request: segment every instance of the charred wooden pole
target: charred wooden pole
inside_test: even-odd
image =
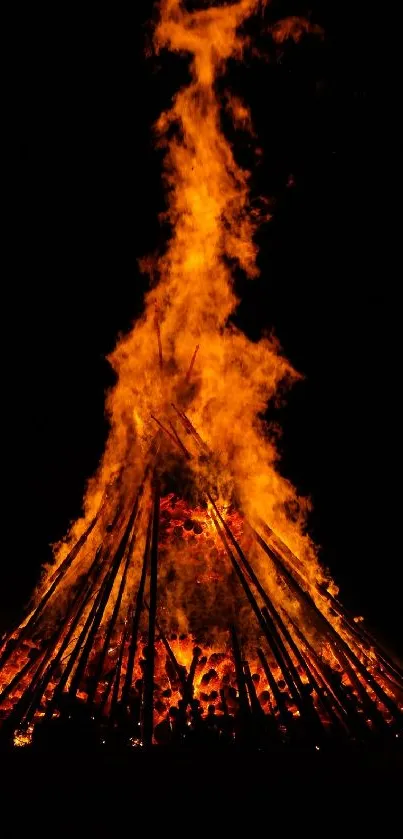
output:
[[[37,666],[31,677],[28,685],[13,708],[8,720],[9,724],[24,729],[28,726],[29,722],[28,714],[31,707],[35,702],[36,692],[41,673],[48,656],[48,649],[46,648],[34,659]],[[50,639],[49,644],[52,647],[58,635],[57,630]]]
[[[0,695],[0,708],[18,686],[20,682],[29,672],[33,668],[38,665],[38,658],[41,654],[40,650],[34,650],[34,656],[28,659],[24,666],[18,672],[4,689]]]
[[[15,648],[32,633],[39,621],[46,606],[62,579],[68,571],[84,545],[95,526],[100,515],[103,505],[101,505],[100,509],[85,531],[63,561],[52,577],[49,587],[28,619],[26,624],[23,625],[13,644],[10,643],[15,630],[7,636],[3,643],[4,648],[0,658],[0,670],[7,661]]]
[[[300,666],[302,668],[315,691],[319,701],[323,709],[330,720],[338,729],[341,723],[343,732],[347,731],[340,717],[335,711],[327,693],[323,688],[317,673],[314,667],[308,663],[307,659],[303,655],[294,640],[288,628],[279,613],[272,603],[272,609],[282,633]]]
[[[243,667],[241,652],[238,638],[236,630],[234,626],[231,626],[231,637],[235,668],[236,678],[238,688],[240,716],[242,729],[242,738],[245,733],[244,729],[250,716],[250,709],[247,692],[245,675]]]
[[[263,633],[268,641],[269,645],[271,644],[267,625],[257,601],[241,568],[231,550],[224,533],[220,527],[218,521],[213,512],[212,517],[214,523],[232,565],[232,566],[236,573],[249,602],[256,616]]]
[[[138,589],[135,600],[131,608],[130,642],[127,661],[125,678],[122,690],[122,703],[127,706],[132,685],[135,659],[138,641],[138,634],[141,615],[143,605],[145,584],[150,553],[152,530],[153,512],[151,509],[147,530],[143,559],[142,570]]]
[[[37,667],[30,680],[27,688],[20,698],[12,713],[13,721],[20,715],[19,724],[29,725],[30,717],[39,705],[40,701],[52,674],[58,665],[63,653],[67,646],[77,624],[76,620],[74,619],[57,654],[53,656],[65,628],[65,624],[72,616],[83,595],[82,588],[77,594],[60,628],[50,640],[42,655],[39,650],[37,655],[29,664],[37,663]],[[0,697],[0,705],[4,700],[18,685],[30,668],[25,666],[14,678]],[[99,550],[89,573],[99,561]],[[91,591],[91,583],[87,583],[88,590]],[[81,613],[80,605],[78,606],[78,617]]]
[[[368,739],[369,730],[363,719],[363,715],[358,712],[346,688],[340,683],[336,683],[335,676],[325,675],[323,665],[316,652],[300,629],[290,616],[287,616],[297,636],[304,646],[311,661],[311,667],[316,667],[317,676],[323,683],[331,704],[331,695],[335,701],[333,707],[344,730],[351,732],[360,739]],[[376,707],[372,703],[363,686],[346,658],[332,640],[327,638],[335,657],[342,669],[349,677],[351,683],[355,688],[363,706],[370,717],[375,713],[378,727],[383,728],[384,722]]]
[[[252,528],[255,538],[262,549],[273,561],[277,569],[285,578],[290,587],[308,606],[314,613],[324,627],[327,635],[336,651],[337,659],[343,658],[342,666],[347,667],[351,678],[364,703],[368,708],[368,701],[373,704],[372,714],[379,720],[379,712],[375,704],[354,671],[353,666],[359,672],[364,682],[368,684],[377,697],[397,720],[402,716],[395,702],[387,695],[383,689],[360,661],[342,637],[336,631],[325,615],[320,611],[310,594],[301,587],[287,567],[280,560],[275,551],[269,547],[260,535]],[[364,691],[367,698],[363,696]]]
[[[67,614],[62,623],[53,643],[48,645],[46,655],[32,681],[30,688],[32,697],[25,713],[23,723],[28,725],[40,704],[44,693],[68,646],[90,597],[94,582],[93,573],[100,570],[101,549],[98,549],[87,578],[75,597]],[[67,631],[63,640],[63,633],[67,625]],[[56,652],[59,643],[59,648]]]
[[[60,679],[47,710],[47,716],[49,716],[56,706],[62,694],[79,656],[88,635],[93,624],[111,574],[113,570],[113,562],[107,568],[102,580],[100,586],[88,615],[80,632],[73,650],[70,654],[67,664]],[[107,546],[106,551],[102,554],[101,573],[104,567],[109,561],[111,554],[110,546]],[[92,589],[88,590],[88,601],[90,601],[92,593]],[[85,606],[80,613],[84,616],[85,610]]]
[[[169,431],[161,422],[158,418],[151,414],[151,417],[154,421],[169,439],[173,442],[175,446],[179,448],[182,453],[188,459],[192,458],[190,454],[180,439],[174,427],[170,421],[169,424],[172,430],[173,431]]]
[[[330,623],[317,607],[310,594],[305,591],[304,586],[308,584],[304,578],[300,560],[291,551],[263,521],[261,525],[277,544],[275,548],[268,546],[254,528],[251,528],[257,540],[275,563],[277,569],[281,571],[291,585],[306,601],[316,612],[317,616],[324,622],[333,638],[334,643],[340,642],[344,647],[343,652],[347,657],[352,659],[353,666],[357,669],[361,677],[393,716],[396,721],[400,721],[401,713],[397,704],[386,692],[362,663],[359,658],[343,639],[339,637]],[[186,415],[172,404],[188,433],[192,433],[201,445],[206,448],[196,430]],[[213,504],[223,526],[227,526],[209,495],[209,500]],[[290,563],[293,573],[285,566],[286,560]],[[395,669],[394,673],[398,678],[398,685],[400,686],[399,672]],[[232,539],[233,543],[238,551],[237,543]],[[375,705],[375,717],[377,714],[377,709]]]
[[[301,698],[292,682],[291,676],[287,669],[287,667],[275,641],[269,626],[260,608],[240,565],[237,561],[228,544],[225,533],[223,532],[213,511],[212,517],[218,533],[222,541],[232,565],[239,579],[243,589],[252,608],[268,644],[280,666],[297,706],[301,707]]]
[[[378,708],[375,701],[368,693],[366,688],[358,676],[351,661],[349,660],[342,647],[338,642],[338,637],[336,634],[336,639],[330,638],[330,644],[335,655],[341,666],[348,676],[351,684],[355,689],[362,705],[368,717],[379,732],[385,732],[389,730],[384,718]]]
[[[128,545],[126,548],[126,559],[124,563],[122,575],[112,614],[106,631],[101,653],[88,695],[88,702],[93,703],[98,683],[102,675],[105,661],[109,647],[116,624],[121,607],[122,600],[125,588],[130,564],[132,557],[137,535],[135,529],[138,519],[138,508],[132,524],[132,534]]]
[[[248,560],[239,543],[232,532],[230,527],[223,517],[213,499],[209,493],[207,493],[208,499],[211,504],[218,519],[226,534],[236,551],[241,562],[259,593],[266,605],[266,606],[271,607],[271,601]]]
[[[199,345],[196,345],[190,364],[188,370],[186,374],[186,381],[189,381],[193,371],[193,369],[199,349]]]
[[[162,347],[161,336],[159,316],[159,309],[158,304],[155,304],[155,308],[154,323],[156,331],[157,337],[158,346],[159,364],[161,371],[163,366],[163,360]]]
[[[158,622],[158,621],[155,617],[155,626],[162,642],[167,652],[169,658],[172,663],[176,673],[179,681],[182,687],[182,691],[185,691],[186,687],[186,678],[187,680],[186,668],[182,667],[177,660],[175,655],[168,641],[166,636]],[[150,608],[145,601],[146,608],[150,611]]]
[[[382,676],[392,681],[401,689],[403,685],[403,672],[399,666],[390,659],[386,652],[380,649],[372,637],[369,631],[362,625],[357,626],[354,622],[354,618],[324,586],[318,584],[317,589],[320,595],[330,603],[331,607],[342,620],[344,625],[351,635],[355,637],[359,643],[364,644],[369,647],[376,646],[376,651],[377,661],[373,662],[367,650],[359,648],[359,652],[364,655],[371,667],[375,665]]]
[[[280,555],[282,560],[289,562],[293,569],[297,570],[300,576],[303,576],[304,570],[303,565],[301,561],[272,529],[267,523],[260,519],[259,522],[262,528],[265,532],[274,542],[274,546],[270,545],[271,549]]]
[[[270,629],[277,647],[281,654],[282,659],[285,665],[285,669],[291,677],[291,681],[294,687],[292,692],[297,691],[301,700],[303,697],[303,685],[296,668],[280,634],[278,627],[277,627],[273,616],[270,612],[267,605],[261,610]]]
[[[116,664],[113,669],[106,689],[101,699],[98,707],[98,711],[99,717],[102,717],[106,706],[108,702],[112,689],[115,691],[117,675],[117,671],[118,665]],[[113,698],[111,701],[111,707],[109,717],[109,723],[113,724],[114,720],[114,713],[112,716],[112,706]]]
[[[150,414],[151,418],[171,441],[177,446],[177,442],[174,436],[162,423],[154,414]]]
[[[289,734],[293,733],[290,726],[292,715],[288,710],[286,702],[286,698],[278,686],[277,682],[272,672],[266,657],[262,649],[258,647],[257,653],[261,662],[266,678],[277,707],[279,715],[280,723]]]
[[[143,733],[143,742],[145,746],[152,746],[153,736],[154,706],[153,708],[154,692],[155,646],[155,627],[157,604],[158,559],[159,520],[160,512],[160,483],[158,477],[155,484],[153,510],[152,535],[150,557],[150,599],[147,660],[145,672],[144,689]]]
[[[116,553],[102,587],[100,591],[100,595],[97,599],[91,624],[88,627],[88,633],[80,655],[79,656],[77,666],[71,681],[69,692],[72,697],[75,697],[86,668],[91,653],[93,649],[95,638],[102,621],[111,593],[125,554],[135,515],[132,513],[118,546]]]
[[[94,620],[98,609],[108,580],[111,572],[109,567],[105,574],[99,589],[82,628],[79,634],[74,647],[70,654],[65,668],[55,690],[51,701],[48,706],[46,714],[47,717],[51,716],[54,710],[57,706],[66,686],[70,676],[77,662],[79,656]],[[88,603],[90,601],[92,592],[89,589],[88,596]],[[108,548],[106,555],[108,561],[110,552]],[[83,606],[82,613],[83,616],[85,612],[85,606]]]
[[[76,647],[78,659],[77,666],[71,681],[69,692],[71,696],[75,696],[86,668],[90,654],[92,650],[97,632],[101,624],[109,598],[127,549],[128,544],[144,490],[150,466],[147,465],[141,482],[134,497],[132,510],[124,529],[108,571],[104,579],[90,615],[82,634],[81,644]],[[69,668],[71,673],[72,668],[69,660]],[[81,645],[82,649],[80,654]]]
[[[341,620],[343,628],[347,631],[350,636],[348,646],[351,651],[363,665],[368,676],[373,676],[371,671],[374,667],[379,675],[383,679],[388,681],[393,690],[403,691],[403,677],[400,673],[398,667],[393,665],[377,646],[376,651],[376,659],[371,658],[368,646],[371,647],[374,643],[371,637],[363,627],[357,628],[353,620],[333,596],[318,585],[318,592],[329,602],[331,607]],[[397,716],[390,707],[389,709],[393,716]],[[391,701],[386,691],[384,691],[386,697]],[[365,664],[361,661],[361,657],[365,659]]]
[[[245,678],[245,680],[249,696],[249,700],[252,713],[258,722],[261,722],[264,718],[264,712],[257,696],[256,689],[255,685],[253,681],[249,664],[247,660],[243,660],[243,667]]]
[[[62,643],[55,657],[52,661],[45,676],[48,683],[58,667],[63,661],[63,657],[72,642],[76,641],[75,646],[71,653],[67,654],[68,662],[64,671],[54,691],[53,695],[46,712],[46,716],[48,719],[57,705],[78,655],[80,649],[83,642],[91,620],[95,606],[94,604],[84,625],[84,629],[79,634],[76,640],[74,635],[82,620],[84,620],[85,613],[93,595],[93,591],[102,575],[103,565],[106,558],[101,546],[98,549],[94,562],[95,570],[94,578],[89,580],[82,600],[78,607],[77,611]],[[109,555],[109,550],[107,550],[106,559]]]
[[[121,680],[121,674],[127,640],[129,635],[130,627],[129,615],[130,613],[130,605],[129,605],[124,623],[124,626],[119,647],[119,654],[111,684],[102,699],[102,708],[101,713],[109,698],[110,690],[113,687],[109,718],[110,723],[113,724],[115,719],[119,701],[119,695]]]
[[[293,672],[294,668],[290,666],[290,660],[287,656],[284,647],[280,642],[275,627],[268,614],[266,608],[263,608],[262,613],[265,619],[271,635],[271,649],[279,667],[283,675],[291,697],[301,716],[306,716],[306,706],[303,698],[296,685]]]
[[[315,689],[328,716],[334,726],[336,731],[340,731],[341,735],[345,738],[349,733],[349,728],[346,717],[346,712],[343,705],[321,670],[320,670],[307,652],[307,664],[312,673],[312,677],[314,680]]]
[[[329,603],[331,607],[341,619],[351,637],[349,645],[338,635],[344,645],[344,651],[347,656],[350,652],[353,657],[354,664],[362,677],[367,682],[379,699],[396,719],[397,706],[378,683],[369,670],[360,660],[359,655],[363,655],[367,659],[367,664],[374,665],[366,651],[359,648],[358,653],[354,651],[354,638],[358,639],[362,644],[374,643],[369,634],[364,628],[358,629],[354,624],[353,620],[346,610],[323,585],[317,584],[316,588],[319,595]],[[293,577],[294,581],[305,594],[304,587],[309,585],[303,574],[301,562],[265,522],[261,522],[261,526],[269,536],[274,539],[275,546],[265,545],[272,553],[271,558],[282,565],[284,570]],[[402,675],[396,667],[377,648],[377,657],[382,663],[390,677],[396,681],[398,686],[402,687]],[[312,604],[325,621],[329,623],[327,619],[320,611],[309,594],[308,595],[312,600]],[[292,570],[284,568],[284,562],[288,562]],[[359,662],[357,666],[355,659]]]
[[[368,642],[367,638],[359,633],[354,631],[353,625],[337,612],[335,612],[339,615],[343,629],[348,633],[349,637],[348,645],[367,670],[373,675],[374,669],[378,675],[383,681],[387,681],[393,691],[398,690],[403,696],[403,679],[387,664],[378,648],[376,650],[376,659],[372,658],[368,646]],[[333,611],[337,611],[332,606]]]
[[[216,525],[229,555],[255,613],[287,683],[293,699],[301,715],[306,709],[306,702],[296,686],[300,684],[300,680],[292,661],[279,636],[275,626],[268,613],[260,609],[239,564],[233,555],[215,518]],[[265,603],[270,605],[271,602],[237,541],[219,511],[212,498],[208,494],[209,500],[225,531],[235,548],[243,564]]]
[[[293,699],[300,713],[307,713],[311,718],[315,709],[308,707],[301,680],[289,653],[282,640],[274,619],[277,614],[273,610],[273,605],[271,601],[230,528],[223,518],[210,494],[209,499],[227,535],[231,541],[242,563],[266,605],[262,612],[263,616],[270,631],[270,645],[280,667],[283,673]],[[315,728],[319,721],[316,717]]]
[[[357,713],[357,709],[353,706],[346,692],[341,683],[335,681],[334,675],[330,675],[324,671],[323,663],[316,652],[300,629],[290,616],[287,616],[298,638],[304,647],[311,666],[316,673],[317,679],[322,682],[324,690],[326,690],[330,703],[333,699],[333,707],[344,729],[349,733],[355,728],[359,736],[367,735],[367,729],[362,722],[361,715]]]
[[[375,701],[363,684],[370,688],[377,698],[384,706],[394,718],[396,722],[402,723],[402,713],[399,709],[396,701],[389,697],[382,687],[360,660],[344,639],[335,630],[325,617],[328,633],[331,637],[332,645],[338,652],[338,658],[342,657],[346,667],[354,684],[362,697],[363,703],[367,707],[370,714],[374,719],[375,724],[379,727],[385,728],[385,721],[377,706]],[[361,680],[357,677],[356,670],[360,676]],[[318,609],[318,614],[321,614]]]
[[[187,460],[191,459],[191,456],[189,452],[183,443],[177,432],[176,428],[175,427],[171,421],[169,421],[169,424],[173,434],[174,434],[176,440],[178,445],[181,449],[183,453]]]
[[[179,409],[177,407],[174,403],[171,403],[172,408],[174,409],[177,415],[183,426],[188,434],[192,435],[201,448],[206,452],[204,453],[210,453],[208,447],[198,433],[194,426],[189,419],[185,413]]]
[[[193,684],[196,670],[199,660],[201,652],[200,648],[197,647],[194,649],[192,661],[189,669],[189,673],[186,682],[184,698],[188,704],[193,698]]]
[[[280,665],[283,672],[290,690],[293,699],[301,715],[310,729],[313,737],[317,737],[322,738],[324,731],[322,721],[313,703],[311,695],[308,696],[306,688],[303,683],[281,636],[279,628],[276,624],[272,614],[270,614],[267,605],[262,611],[265,618],[272,632],[275,645],[283,663]],[[277,662],[281,663],[279,657]]]
[[[113,688],[110,712],[110,720],[113,724],[115,718],[119,700],[119,694],[121,678],[121,673],[124,656],[126,641],[127,641],[129,624],[127,620],[126,621],[120,643],[118,660],[116,664],[115,672],[113,682]],[[105,700],[107,701],[109,693]]]

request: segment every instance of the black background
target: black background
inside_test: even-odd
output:
[[[264,158],[254,175],[252,190],[272,197],[273,221],[259,233],[261,278],[254,282],[237,282],[243,300],[235,320],[255,339],[263,329],[274,329],[288,357],[305,378],[290,394],[287,406],[274,416],[283,423],[282,470],[314,503],[310,526],[349,606],[364,615],[384,640],[401,649],[399,516],[400,494],[398,452],[400,371],[397,296],[390,238],[394,171],[386,103],[369,21],[358,6],[345,11],[336,3],[292,4],[285,1],[271,6],[271,17],[306,12],[325,29],[325,41],[311,40],[273,52],[271,62],[247,57],[241,67],[230,67],[226,82],[249,101]],[[13,526],[4,512],[3,532],[13,537],[3,553],[0,622],[7,625],[28,598],[43,560],[49,558],[49,543],[63,537],[70,520],[78,515],[86,479],[96,468],[105,441],[104,393],[113,381],[105,357],[139,312],[147,281],[138,273],[137,258],[162,246],[165,234],[159,227],[158,214],[164,205],[160,182],[162,154],[153,148],[152,123],[187,77],[186,60],[163,55],[145,59],[153,0],[138,0],[128,8],[60,9],[26,13],[18,22],[9,81],[16,110],[13,120],[15,161],[10,164],[13,186],[11,209],[13,254],[2,318],[8,337],[3,367],[12,373],[3,411],[11,423],[3,443],[12,463],[7,483]],[[236,148],[241,163],[252,160],[246,141],[239,137]],[[271,47],[260,20],[253,30],[262,49]]]

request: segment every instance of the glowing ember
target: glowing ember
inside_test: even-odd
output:
[[[401,725],[402,687],[400,670],[376,649],[361,622],[349,617],[336,599],[338,590],[319,565],[316,550],[305,531],[307,503],[277,471],[277,451],[261,415],[280,386],[298,377],[271,338],[252,343],[228,321],[237,306],[230,267],[235,265],[252,279],[257,273],[254,234],[263,216],[250,208],[249,173],[240,168],[221,126],[221,107],[216,84],[231,56],[240,59],[248,40],[241,34],[244,21],[265,3],[248,0],[188,12],[181,0],[162,0],[154,37],[155,49],[185,53],[190,59],[191,80],[156,123],[157,140],[166,148],[165,173],[171,234],[164,256],[150,258],[143,266],[157,281],[147,296],[143,316],[117,346],[110,359],[118,380],[108,397],[110,432],[101,466],[87,487],[83,516],[56,550],[54,564],[45,569],[31,611],[18,629],[4,640],[0,655],[0,719],[18,747],[49,727],[67,737],[85,720],[86,737],[96,730],[102,744],[121,733],[126,745],[208,740],[270,743],[307,741],[319,751],[321,739],[351,737],[358,741],[390,732],[396,738]],[[273,40],[300,39],[310,25],[294,17],[271,28]],[[248,107],[228,93],[225,102],[236,126],[251,130]]]
[[[16,731],[14,734],[13,742],[15,746],[19,748],[24,747],[31,745],[32,741],[33,725],[30,725],[27,730],[23,731]]]

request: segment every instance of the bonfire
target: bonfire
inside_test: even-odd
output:
[[[228,4],[202,4],[191,12],[181,0],[161,0],[153,38],[156,51],[169,50],[189,56],[190,82],[177,93],[170,109],[161,115],[155,127],[157,142],[165,148],[165,178],[170,236],[165,251],[142,262],[151,279],[142,315],[109,358],[118,380],[107,400],[110,431],[100,468],[88,484],[81,517],[54,551],[54,563],[46,567],[24,620],[3,638],[0,653],[0,716],[3,734],[21,747],[49,732],[53,738],[79,730],[100,744],[117,741],[136,748],[173,744],[304,744],[315,750],[334,740],[364,742],[399,736],[402,724],[402,672],[377,646],[362,622],[347,614],[307,532],[308,503],[280,473],[275,438],[262,417],[279,392],[299,378],[272,337],[252,342],[230,322],[238,303],[232,283],[235,269],[253,280],[257,273],[256,228],[268,218],[264,202],[250,201],[250,174],[237,164],[233,149],[222,128],[223,106],[239,130],[253,132],[248,107],[229,92],[218,94],[217,79],[224,78],[228,59],[240,60],[249,43],[242,25],[265,4],[257,0],[241,0]],[[293,18],[272,25],[271,40],[300,39],[310,25]]]

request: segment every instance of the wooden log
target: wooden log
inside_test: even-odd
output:
[[[126,617],[124,628],[123,630],[119,647],[119,655],[115,670],[115,673],[113,681],[113,688],[110,713],[109,717],[112,724],[114,722],[118,705],[122,666],[124,657],[125,647],[127,641],[129,629],[129,624],[128,617]]]
[[[112,613],[105,635],[100,655],[90,689],[88,693],[88,701],[91,705],[94,699],[98,683],[102,675],[105,661],[121,607],[122,600],[126,585],[129,568],[132,558],[137,536],[136,530],[139,520],[139,506],[137,502],[137,507],[132,524],[132,532],[126,548],[126,560],[124,561],[122,575],[116,599]],[[122,562],[124,557],[122,555]]]
[[[245,726],[250,715],[250,708],[246,686],[246,682],[239,642],[236,630],[234,626],[230,627],[231,637],[234,660],[237,685],[238,689],[241,722],[242,728]],[[242,731],[242,736],[246,735],[246,731]]]
[[[159,427],[164,433],[171,441],[172,443],[182,451],[181,445],[180,445],[175,437],[172,433],[172,432],[167,429],[155,415],[151,414],[150,416]]]
[[[336,652],[338,658],[343,657],[343,666],[347,668],[350,677],[364,704],[368,708],[368,701],[373,704],[371,716],[377,718],[379,725],[381,716],[375,704],[356,675],[352,665],[357,669],[363,679],[371,688],[378,698],[392,714],[397,721],[401,715],[395,702],[387,696],[382,688],[359,660],[346,642],[336,631],[325,615],[321,612],[310,594],[301,587],[290,572],[258,533],[252,529],[258,543],[274,562],[277,569],[300,599],[304,601],[319,620],[323,627],[328,638]]]
[[[247,660],[243,660],[242,664],[244,672],[245,680],[249,696],[249,701],[252,714],[259,723],[264,719],[264,712],[260,704],[259,700],[257,696],[255,685],[252,678],[249,664]]]
[[[191,702],[193,695],[193,684],[197,666],[200,658],[201,652],[200,648],[196,647],[193,652],[192,662],[191,663],[188,676],[186,682],[184,698],[186,699],[187,703]]]
[[[301,716],[307,717],[307,710],[304,698],[298,689],[295,677],[295,669],[292,664],[291,660],[287,655],[287,653],[279,638],[272,620],[271,620],[266,607],[261,610],[268,625],[271,635],[271,648],[280,669],[283,674],[286,683],[291,697]]]
[[[225,531],[235,548],[241,561],[266,604],[266,610],[255,609],[256,614],[279,666],[283,673],[291,695],[301,715],[307,716],[311,723],[317,729],[317,721],[313,722],[312,712],[308,709],[306,700],[303,692],[300,688],[301,682],[291,659],[278,633],[274,623],[267,611],[267,606],[271,606],[271,601],[257,577],[234,535],[220,513],[210,494],[208,494],[209,500]],[[259,613],[263,620],[263,623],[259,617]]]
[[[96,614],[101,602],[108,581],[111,573],[111,567],[107,567],[99,589],[82,628],[79,634],[74,647],[70,654],[66,665],[47,709],[46,716],[50,717],[58,704],[72,672],[77,663],[80,653],[85,643],[95,619]],[[110,552],[108,547],[104,559],[104,567],[110,556]],[[89,602],[91,598],[91,593],[89,590]]]
[[[160,324],[159,315],[159,308],[156,302],[155,307],[154,323],[155,327],[157,336],[158,347],[159,365],[162,371],[163,363],[162,345],[161,338]]]
[[[199,344],[197,344],[194,351],[188,370],[185,377],[186,381],[189,381],[193,371],[194,366],[199,349]]]
[[[23,680],[30,670],[34,668],[38,663],[38,657],[41,653],[38,649],[38,655],[34,658],[29,659],[25,664],[14,676],[6,687],[5,687],[0,695],[0,707],[14,691],[18,686],[21,680]]]
[[[134,601],[131,607],[130,630],[130,642],[126,667],[126,672],[122,690],[122,704],[127,706],[131,687],[132,687],[135,658],[136,654],[138,641],[138,634],[141,615],[143,605],[145,584],[150,553],[151,543],[153,512],[151,510],[148,523],[141,575],[138,590]]]
[[[104,552],[101,545],[98,549],[94,562],[95,571],[94,576],[88,580],[85,593],[63,641],[55,657],[50,664],[49,669],[45,675],[48,683],[50,681],[54,673],[62,662],[65,654],[74,638],[74,634],[83,618],[88,605],[104,569],[104,563],[109,554],[109,548]],[[67,665],[61,676],[53,694],[52,698],[48,705],[45,716],[49,719],[57,706],[81,646],[85,637],[85,626],[90,623],[92,609],[84,626],[84,630],[79,633],[75,646],[69,656]]]
[[[175,427],[171,421],[169,421],[169,425],[176,440],[178,445],[182,451],[187,460],[191,460],[191,455],[188,450],[183,443],[177,432]]]
[[[274,541],[274,545],[270,545],[273,551],[275,551],[283,561],[287,561],[291,566],[299,575],[306,582],[303,563],[301,561],[266,522],[259,518],[260,525],[268,537]]]
[[[312,685],[315,691],[319,701],[323,709],[331,722],[339,729],[341,722],[343,732],[347,731],[340,717],[335,711],[331,702],[326,692],[317,677],[314,667],[308,663],[307,659],[303,656],[298,646],[295,642],[287,626],[279,613],[272,603],[272,609],[282,633],[299,664],[304,671],[309,681]]]
[[[31,613],[26,623],[21,628],[16,639],[16,645],[20,643],[31,635],[36,627],[43,613],[45,608],[62,579],[68,571],[84,545],[95,526],[101,513],[102,505],[87,528],[65,558],[55,573],[51,578],[51,582],[48,588],[35,608]],[[8,660],[16,646],[11,649],[7,649],[7,640],[10,640],[16,629],[14,629],[7,637],[3,643],[3,652],[0,658],[0,670]]]
[[[308,695],[305,687],[281,636],[281,620],[272,603],[270,610],[268,606],[264,607],[262,611],[269,625],[286,666],[286,668],[282,667],[284,675],[288,674],[291,678],[291,683],[287,680],[290,690],[292,685],[295,685],[297,692],[292,691],[292,696],[302,717],[311,731],[313,737],[321,739],[325,731],[322,721],[314,704],[310,695]],[[283,626],[285,639],[288,641],[284,624]],[[311,675],[308,669],[308,675]],[[317,695],[320,696],[320,690]]]
[[[177,406],[173,403],[171,403],[172,408],[174,409],[177,415],[183,426],[188,434],[192,435],[199,445],[204,451],[206,453],[211,453],[208,447],[200,436],[192,423],[184,412],[177,408]]]
[[[250,603],[257,618],[261,628],[283,674],[293,699],[298,709],[300,714],[303,714],[306,706],[294,683],[287,661],[283,654],[278,641],[273,635],[273,625],[269,625],[253,594],[240,566],[234,556],[213,512],[212,517],[225,548]],[[263,593],[266,600],[270,602],[252,569],[251,574],[258,584],[259,591]],[[245,565],[250,567],[239,545],[238,546],[238,552],[244,557]],[[237,546],[237,543],[230,530],[226,528],[226,531],[232,536],[232,540]],[[214,510],[219,514],[215,504],[212,501]],[[220,515],[220,521],[224,521]]]
[[[61,630],[55,633],[53,641],[51,640],[40,659],[39,664],[36,657],[35,661],[38,665],[36,670],[29,682],[27,689],[21,697],[13,715],[16,724],[29,725],[32,716],[39,704],[53,673],[57,667],[74,631],[81,613],[81,607],[78,606],[77,617],[73,620],[56,656],[53,656],[54,651],[60,640],[61,634],[69,620],[83,596],[82,588],[80,588],[66,617],[61,626]],[[30,666],[25,666],[8,687],[7,695],[14,689],[29,670]],[[89,573],[90,579],[92,569],[99,560],[100,548]],[[91,592],[91,584],[85,579],[87,590]],[[16,719],[19,714],[19,720]],[[2,697],[0,698],[1,705]]]
[[[101,569],[104,573],[98,590],[91,608],[77,639],[76,643],[70,655],[66,666],[48,708],[47,714],[50,714],[60,699],[72,672],[77,663],[80,655],[80,651],[83,650],[87,642],[99,608],[105,595],[105,591],[109,583],[111,575],[115,573],[116,558],[120,560],[119,547],[113,556],[110,543],[103,552],[102,559],[103,559]],[[88,657],[91,648],[88,645],[88,652],[85,651]]]
[[[29,709],[34,700],[39,678],[48,654],[48,647],[46,646],[35,658],[36,667],[30,679],[26,688],[21,695],[16,704],[13,708],[9,719],[12,719],[14,727],[19,727],[24,728],[26,724],[26,716]],[[59,634],[57,630],[49,640],[49,645],[52,649],[55,640]]]
[[[115,690],[117,675],[117,663],[116,663],[108,680],[107,688],[102,696],[98,707],[98,711],[99,717],[102,717],[105,709],[108,703],[112,689]],[[109,715],[109,724],[113,726],[113,724],[115,717],[112,713],[112,706]]]
[[[258,647],[257,653],[261,662],[266,678],[277,707],[281,725],[291,734],[290,725],[290,716],[287,709],[285,697],[279,688],[276,680],[273,675],[266,657],[262,649]]]
[[[227,554],[250,604],[254,612],[263,633],[270,647],[272,647],[272,638],[267,623],[245,576],[242,569],[231,550],[225,534],[220,526],[214,511],[211,512],[212,518],[218,533],[222,541]]]
[[[142,480],[136,491],[132,506],[132,510],[124,529],[108,571],[104,579],[90,615],[85,627],[86,633],[81,640],[82,650],[78,656],[76,668],[72,678],[69,691],[71,696],[75,696],[85,671],[97,632],[101,624],[106,607],[117,575],[125,556],[134,523],[137,517],[140,502],[144,492],[146,481],[151,465],[147,464]]]
[[[337,634],[335,638],[331,637],[329,640],[335,655],[344,670],[347,674],[351,683],[355,689],[358,695],[362,705],[368,717],[380,732],[385,733],[389,730],[387,725],[374,700],[368,693],[365,686],[359,678],[355,670],[352,662],[346,654],[341,643],[340,643]],[[346,644],[347,650],[349,649]]]
[[[71,681],[69,693],[74,698],[79,687],[88,663],[89,657],[93,649],[95,638],[101,624],[112,589],[122,563],[133,524],[135,514],[132,513],[119,544],[115,555],[110,565],[109,570],[100,591],[100,595],[97,599],[91,623],[88,628],[88,633],[78,658],[77,665]]]
[[[184,694],[186,687],[186,680],[187,678],[186,669],[179,664],[173,651],[165,635],[158,622],[155,618],[155,625],[158,632],[161,640],[166,650],[170,660],[172,663],[179,681],[182,687],[182,693]]]
[[[361,624],[356,625],[353,617],[345,608],[324,586],[318,585],[317,587],[318,591],[330,604],[332,608],[339,616],[350,633],[356,637],[360,644],[364,644],[375,649],[377,658],[381,666],[385,668],[385,674],[379,666],[381,675],[390,677],[401,690],[403,686],[403,671],[396,662],[393,662],[385,651],[381,649],[366,627]],[[369,665],[372,666],[376,663],[369,655],[367,651],[360,648],[360,652],[366,656]]]
[[[53,644],[48,645],[47,651],[40,668],[35,676],[35,689],[32,693],[32,698],[27,708],[21,724],[28,726],[42,700],[43,695],[69,644],[87,603],[94,584],[94,571],[100,570],[101,549],[99,548],[87,576],[83,580],[83,584],[79,589],[68,611],[61,624],[60,629],[57,633]],[[55,652],[60,643],[59,650]]]
[[[148,651],[144,682],[144,698],[142,739],[145,746],[150,748],[153,738],[154,716],[153,700],[154,696],[155,641],[155,625],[157,605],[158,559],[159,520],[160,514],[160,483],[158,477],[155,482],[153,510],[152,537],[151,541],[150,562],[150,599],[149,618],[148,641]]]
[[[325,670],[323,663],[318,655],[294,620],[288,615],[287,617],[291,624],[295,633],[304,647],[311,666],[315,671],[318,679],[320,679],[329,696],[333,698],[333,706],[343,726],[347,731],[351,730],[351,714],[356,717],[356,709],[353,709],[348,697],[341,684],[337,685],[334,681],[332,682]]]

